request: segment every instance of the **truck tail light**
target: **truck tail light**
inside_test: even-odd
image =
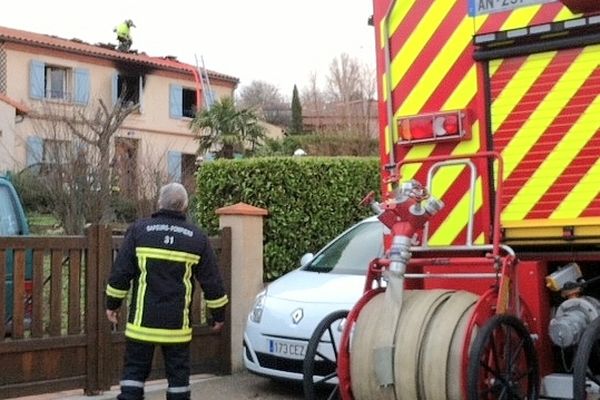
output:
[[[468,125],[465,120],[466,113],[460,110],[458,111],[444,112],[423,114],[399,118],[397,121],[399,136],[399,144],[411,144],[423,142],[433,142],[445,140],[458,140],[470,137],[466,128]]]

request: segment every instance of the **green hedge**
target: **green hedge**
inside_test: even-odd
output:
[[[211,234],[217,233],[218,219],[214,212],[217,208],[242,202],[267,209],[269,213],[264,226],[264,247],[265,279],[272,280],[297,267],[301,256],[307,252],[315,252],[330,240],[357,221],[372,214],[369,208],[359,206],[360,200],[370,191],[379,191],[379,166],[377,158],[323,157],[283,158],[276,157],[238,160],[220,160],[205,164],[200,168],[197,178],[198,189],[194,204],[195,219]]]

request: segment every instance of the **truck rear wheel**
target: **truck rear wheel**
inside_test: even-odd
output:
[[[518,318],[508,315],[495,315],[481,329],[477,335],[471,349],[468,371],[468,380],[467,387],[469,400],[496,399],[537,399],[539,395],[539,371],[537,359],[532,339],[524,325]]]
[[[317,326],[310,339],[307,348],[303,365],[303,381],[304,395],[306,400],[315,400],[319,398],[318,394],[322,392],[327,394],[327,399],[339,399],[339,385],[334,381],[337,377],[337,364],[339,344],[339,339],[341,335],[341,328],[343,321],[348,314],[348,310],[340,310],[327,315]],[[320,377],[315,381],[315,376]]]

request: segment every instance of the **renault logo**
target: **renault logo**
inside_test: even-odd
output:
[[[303,316],[303,310],[302,308],[298,308],[291,313],[292,320],[294,324],[297,324],[302,320]]]

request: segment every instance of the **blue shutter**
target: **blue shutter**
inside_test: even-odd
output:
[[[181,167],[182,153],[175,151],[168,151],[167,155],[168,173],[169,180],[176,182],[181,182]]]
[[[113,106],[116,105],[118,98],[118,75],[116,72],[112,77],[112,83],[111,81],[112,87],[112,104]]]
[[[43,99],[45,90],[44,89],[44,73],[45,65],[43,62],[35,60],[31,60],[30,65],[30,97],[34,99]]]
[[[84,105],[88,104],[90,96],[90,75],[89,70],[80,68],[75,68],[74,72],[75,82],[74,101],[78,104]]]
[[[183,118],[183,90],[182,86],[176,85],[170,85],[170,95],[169,100],[170,108],[169,106],[170,112],[170,118]]]
[[[39,164],[43,161],[43,138],[36,136],[28,136],[26,142],[26,166],[29,167],[35,166]]]

